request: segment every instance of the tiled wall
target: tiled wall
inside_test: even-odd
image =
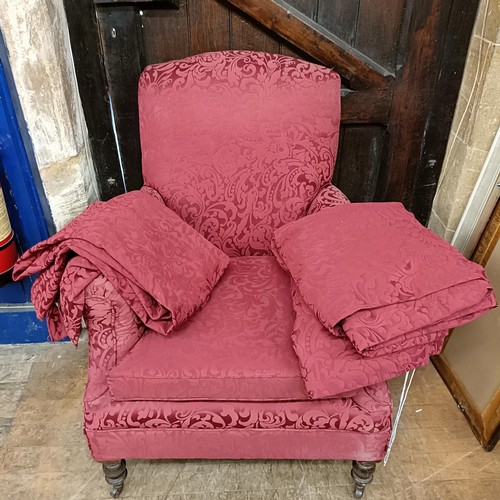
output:
[[[482,0],[479,9],[470,45],[464,74],[440,179],[428,227],[447,240],[451,241],[483,165],[500,123],[500,0]]]

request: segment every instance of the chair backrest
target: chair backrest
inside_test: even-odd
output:
[[[231,256],[268,254],[273,230],[304,215],[316,194],[331,181],[337,148],[340,116],[340,78],[336,73],[322,66],[280,55],[246,51],[225,51],[201,54],[176,61],[148,66],[141,76],[139,84],[139,104],[144,183],[159,192],[166,204],[213,243]]]

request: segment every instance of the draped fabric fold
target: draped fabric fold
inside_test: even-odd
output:
[[[132,191],[106,202],[94,203],[59,232],[28,250],[16,263],[13,275],[16,281],[40,272],[32,288],[32,300],[39,319],[47,318],[51,339],[55,341],[68,336],[76,345],[80,333],[84,302],[84,290],[100,273],[106,277],[147,327],[164,334],[169,333],[174,326],[181,323],[206,302],[212,289],[218,281],[230,259],[205,239],[156,198],[143,191]]]
[[[310,397],[330,397],[345,391],[399,375],[411,369],[428,363],[430,355],[439,353],[449,329],[471,321],[497,305],[494,294],[481,266],[466,259],[453,247],[423,226],[400,203],[359,203],[327,208],[276,230],[272,248],[280,263],[291,274],[296,318],[293,339]]]
[[[400,375],[412,369],[428,364],[430,356],[440,353],[447,332],[441,332],[436,340],[418,345],[408,346],[402,350],[375,357],[367,357],[357,352],[350,340],[340,334],[332,335],[316,317],[305,303],[297,289],[296,285],[292,283],[292,297],[296,316],[292,336],[293,346],[299,360],[300,369],[309,399],[320,399],[340,397],[359,389]]]

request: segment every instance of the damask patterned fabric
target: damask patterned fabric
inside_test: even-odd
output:
[[[310,430],[319,429],[356,431],[361,433],[380,432],[386,431],[391,425],[392,404],[386,383],[369,386],[354,392],[348,397],[317,401],[304,400],[300,401],[261,402],[243,401],[147,401],[113,402],[108,393],[95,400],[87,402],[85,406],[85,423],[87,429],[98,430],[107,430],[127,427],[142,428],[227,429],[295,429]]]
[[[294,318],[290,294],[290,279],[271,255],[233,258],[220,281],[213,291],[208,303],[182,326],[173,330],[168,337],[148,331],[126,357],[107,374],[113,400],[188,400],[192,399],[273,401],[282,400],[303,400],[307,397],[297,358],[292,347],[291,334]]]
[[[296,317],[292,336],[294,349],[300,361],[300,367],[307,391],[308,396],[312,399],[331,398],[373,383],[381,382],[400,375],[412,369],[428,364],[430,356],[437,354],[441,351],[447,331],[443,332],[433,341],[414,346],[408,345],[403,349],[374,357],[366,357],[357,352],[350,340],[338,333],[333,335],[316,317],[305,303],[297,289],[296,285],[292,284],[292,292]]]
[[[89,363],[88,382],[84,399],[85,412],[84,429],[92,455],[97,461],[114,460],[125,458],[160,458],[335,459],[380,460],[384,455],[391,429],[391,402],[388,389],[385,383],[353,391],[347,396],[328,401],[274,402],[164,402],[146,401],[112,402],[106,379],[107,372],[123,360],[144,334],[144,328],[134,313],[107,279],[99,275],[87,288],[85,294],[85,315],[89,336]]]
[[[88,380],[85,395],[86,400],[91,401],[108,392],[107,372],[125,357],[145,332],[145,327],[138,317],[113,286],[104,276],[100,275],[86,287],[84,294],[84,316],[88,333],[89,358],[88,363]]]
[[[317,193],[331,181],[336,156],[340,116],[340,77],[325,67],[281,55],[246,51],[226,51],[201,54],[177,61],[147,66],[139,81],[140,123],[144,182],[161,194],[165,203],[215,245],[231,256],[268,254],[273,230],[304,215]]]
[[[32,288],[32,301],[40,319],[47,317],[52,341],[69,336],[75,344],[78,340],[84,304],[83,293],[88,284],[101,273],[108,279],[146,326],[165,334],[184,321],[206,301],[229,261],[227,256],[207,241],[159,200],[142,191],[135,191],[117,197],[107,202],[96,202],[55,235],[31,248],[18,261],[14,269],[14,279],[21,279],[29,275],[40,273]],[[76,254],[82,258],[75,261],[70,259]]]
[[[497,305],[492,290],[481,266],[467,260],[453,247],[425,228],[399,203],[361,203],[341,205],[322,210],[301,220],[289,224],[275,232],[275,250],[279,260],[289,271],[305,303],[324,326],[334,334],[347,336],[356,350],[367,357],[406,351],[410,348],[441,341],[449,329],[472,320]],[[341,329],[335,326],[340,322]]]
[[[144,328],[130,308],[107,279],[99,275],[86,289],[85,317],[89,334],[89,378],[85,394],[84,428],[93,457],[100,461],[124,458],[268,458],[339,459],[380,460],[383,456],[391,428],[391,400],[386,383],[375,385],[351,392],[349,396],[328,401],[274,402],[163,402],[147,401],[113,402],[107,387],[106,374],[112,367],[121,362],[144,334]]]
[[[329,185],[320,190],[320,191],[311,203],[307,211],[307,215],[318,212],[322,209],[350,203],[349,199],[347,197],[340,189],[333,185]]]
[[[128,459],[282,459],[378,461],[383,459],[391,431],[363,434],[351,430],[299,429],[235,429],[227,428],[208,430],[191,429],[139,428],[124,427],[110,430],[85,430],[92,456],[97,461],[116,461],[123,458]]]
[[[93,457],[98,461],[129,458],[278,458],[379,460],[383,455],[390,435],[392,406],[386,383],[360,389],[350,397],[322,401],[278,402],[227,402],[207,401],[173,402],[151,401],[112,402],[108,392],[93,400],[85,399],[84,428]]]

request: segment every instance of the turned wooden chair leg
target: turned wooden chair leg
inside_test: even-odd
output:
[[[115,462],[106,462],[102,463],[102,467],[104,472],[106,482],[112,487],[110,494],[113,498],[118,497],[121,493],[123,489],[125,480],[127,476],[126,462],[123,458],[122,460]]]
[[[376,462],[368,461],[353,461],[352,466],[351,475],[355,483],[354,497],[358,499],[362,498],[366,485],[372,482],[374,473],[376,466]]]

